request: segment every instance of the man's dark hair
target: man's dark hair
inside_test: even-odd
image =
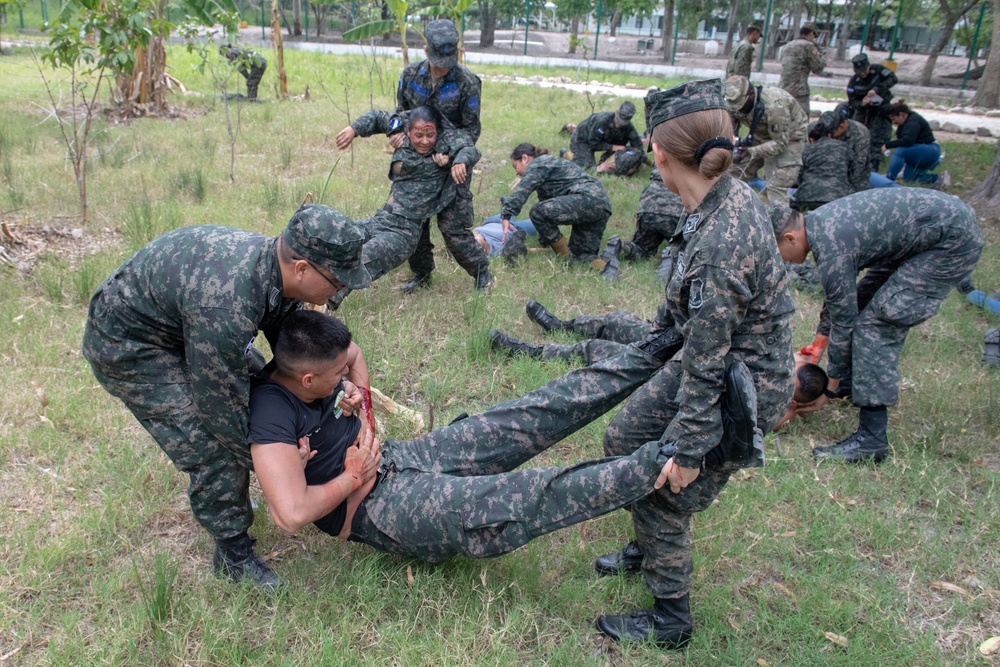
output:
[[[273,349],[275,364],[279,373],[290,376],[301,370],[302,366],[334,359],[348,349],[351,342],[351,333],[343,323],[334,317],[310,310],[298,310],[287,316],[283,322]]]
[[[415,122],[431,122],[439,132],[441,128],[440,117],[436,109],[425,105],[416,108],[410,111],[407,120],[406,129],[410,130]]]
[[[812,363],[808,363],[799,367],[796,372],[796,376],[798,381],[798,387],[795,393],[795,400],[800,403],[808,403],[813,401],[820,397],[826,389],[828,381],[828,376],[822,367]]]
[[[805,37],[812,33],[812,34],[816,34],[812,27],[806,26],[800,27],[799,36],[801,37]]]
[[[808,131],[808,137],[810,140],[817,141],[821,138],[830,136],[831,130],[821,122],[818,121],[810,124]]]
[[[747,29],[745,34],[748,35],[751,33],[755,32],[762,35],[762,31],[760,27],[755,25],[752,25]]]

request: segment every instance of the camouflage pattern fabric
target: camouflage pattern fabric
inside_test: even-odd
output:
[[[973,270],[985,243],[973,210],[957,198],[933,190],[910,188],[888,188],[847,196],[805,215],[806,237],[818,265],[829,321],[828,374],[839,379],[853,374],[853,402],[859,406],[892,406],[898,401],[898,361],[908,330],[933,316],[951,289]],[[861,283],[856,283],[859,270],[870,269]]]
[[[899,81],[894,71],[882,65],[871,63],[867,76],[863,77],[856,74],[849,81],[847,88],[847,96],[853,119],[863,124],[869,130],[871,143],[869,152],[872,171],[878,172],[883,158],[881,147],[892,138],[892,124],[888,119],[886,113],[893,97],[892,88]],[[863,104],[863,100],[872,88],[883,100],[878,104]]]
[[[480,111],[481,79],[463,66],[455,64],[441,80],[433,81],[429,60],[409,64],[402,72],[397,92],[397,113],[405,122],[409,111],[424,105],[434,107],[441,116],[444,132],[454,131],[464,146],[475,146],[481,132]],[[471,232],[474,222],[473,197],[469,187],[473,173],[470,167],[466,182],[459,185],[453,203],[438,213],[437,223],[448,250],[462,268],[475,279],[488,268],[488,259]],[[429,221],[425,221],[416,250],[409,260],[409,266],[416,276],[427,275],[434,270],[433,245],[430,238]]]
[[[518,399],[512,400],[411,441],[388,441],[383,448],[383,464],[389,470],[358,510],[365,516],[355,521],[352,537],[383,551],[437,563],[458,554],[479,558],[500,556],[543,534],[610,512],[648,494],[664,462],[659,456],[659,443],[651,443],[625,457],[594,460],[563,468],[536,468],[510,472],[614,407],[663,365],[633,347],[626,347],[622,353],[593,366],[575,370]]]
[[[562,238],[559,225],[569,225],[573,227],[569,242],[569,249],[574,259],[585,261],[593,260],[599,252],[603,234],[612,210],[610,201],[603,185],[598,179],[587,174],[575,163],[550,155],[543,155],[532,159],[517,187],[502,208],[501,218],[514,220],[533,191],[537,193],[539,202],[529,211],[529,217],[538,232],[540,241],[548,246]]]
[[[651,440],[676,443],[675,461],[682,466],[699,467],[706,452],[718,443],[722,434],[719,401],[726,366],[740,360],[747,364],[758,393],[758,428],[766,434],[788,408],[794,386],[790,320],[794,309],[766,207],[749,187],[725,174],[694,211],[679,223],[671,241],[675,269],[667,286],[666,304],[685,338],[684,349],[635,392],[607,429],[604,439],[605,454],[620,455],[635,451]],[[656,598],[673,598],[690,591],[692,573],[689,528],[691,514],[709,507],[727,482],[728,474],[703,472],[695,482],[677,495],[664,489],[638,501],[632,508],[637,540],[644,553],[643,572],[647,584]]]
[[[636,218],[636,228],[631,240],[623,244],[623,257],[635,260],[648,258],[657,254],[662,243],[671,237],[676,226],[678,219],[684,215],[684,209],[679,196],[670,191],[663,183],[658,171],[654,168],[650,175],[650,182],[641,193]]]
[[[742,39],[733,49],[728,60],[724,80],[732,76],[737,75],[750,78],[755,46],[745,39]]]
[[[246,54],[244,62],[240,64],[238,71],[246,79],[247,93],[247,98],[251,100],[257,100],[259,84],[267,68],[267,61],[261,54],[255,51],[247,51],[238,47],[224,47],[220,50],[230,62],[235,62]]]
[[[820,74],[826,66],[825,59],[813,42],[800,37],[787,44],[783,49],[781,58],[782,70],[779,86],[794,97],[808,117],[810,112],[810,89],[808,81],[810,72],[814,74]]]
[[[674,321],[666,302],[660,302],[653,321],[644,320],[633,313],[625,311],[617,311],[601,316],[581,315],[571,320],[573,332],[584,337],[584,340],[571,344],[547,343],[543,345],[542,358],[547,359],[557,359],[574,362],[581,359],[589,365],[620,353],[624,346],[642,341],[647,337],[661,331],[674,328]]]
[[[173,230],[150,243],[119,267],[96,292],[91,300],[82,347],[97,379],[108,392],[121,399],[177,467],[191,478],[188,493],[194,517],[217,540],[243,533],[252,523],[248,492],[248,470],[253,467],[246,447],[250,378],[258,359],[252,344],[261,329],[272,345],[284,316],[300,307],[300,302],[281,297],[281,281],[275,239],[225,227],[201,226]]]
[[[404,263],[415,252],[423,227],[424,221],[400,216],[389,211],[391,205],[387,205],[370,218],[356,221],[365,228],[367,238],[362,249],[362,262],[370,275],[372,282]]]
[[[752,164],[757,159],[763,159],[765,189],[761,196],[769,203],[788,203],[788,189],[796,184],[801,163],[801,157],[807,137],[808,117],[793,97],[780,88],[765,85],[761,90],[761,99],[766,107],[757,127],[753,145],[748,150],[748,157]],[[752,121],[752,110],[747,113],[736,112],[733,116],[735,122],[749,127]],[[756,173],[747,169],[747,181]]]
[[[800,172],[798,186],[795,193],[795,207],[801,210],[811,210],[836,199],[852,194],[849,176],[852,159],[850,149],[846,143],[830,137],[823,137],[805,147],[802,158],[803,165]]]
[[[859,192],[870,189],[871,160],[870,152],[871,144],[870,133],[866,127],[857,121],[848,119],[848,130],[839,138],[850,148],[852,160],[849,174],[849,178],[853,192]]]
[[[573,162],[583,169],[592,169],[596,167],[594,152],[611,152],[614,145],[626,146],[638,152],[641,157],[643,149],[641,138],[631,122],[620,128],[615,126],[615,112],[599,112],[590,115],[579,124],[570,139],[570,149],[573,153]]]

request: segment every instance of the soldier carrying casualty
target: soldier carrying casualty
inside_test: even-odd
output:
[[[985,243],[973,210],[957,198],[931,190],[911,188],[883,188],[844,197],[803,215],[780,205],[771,205],[770,213],[780,254],[789,262],[802,263],[811,250],[826,299],[820,321],[828,321],[828,383],[827,392],[810,407],[815,411],[837,396],[842,382],[851,384],[853,404],[860,408],[858,429],[835,445],[814,448],[813,457],[849,462],[882,461],[888,456],[887,408],[898,403],[900,355],[909,329],[933,317],[949,292],[973,271]],[[860,281],[857,274],[867,269]]]

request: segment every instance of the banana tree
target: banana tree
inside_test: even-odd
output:
[[[384,0],[395,18],[374,21],[357,26],[343,33],[342,38],[346,41],[359,41],[386,34],[397,32],[400,36],[404,66],[409,64],[407,41],[407,34],[410,29],[418,33],[421,32],[408,22],[407,15],[409,8],[409,0]]]

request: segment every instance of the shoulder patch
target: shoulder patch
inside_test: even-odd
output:
[[[696,214],[689,215],[686,220],[685,225],[683,229],[683,233],[690,233],[695,231],[701,219],[701,213],[694,213]]]
[[[480,103],[479,96],[470,96],[467,103],[468,108],[474,110],[478,110]]]
[[[701,308],[703,304],[703,288],[704,284],[702,278],[696,278],[691,281],[688,303],[689,310],[696,310]]]

